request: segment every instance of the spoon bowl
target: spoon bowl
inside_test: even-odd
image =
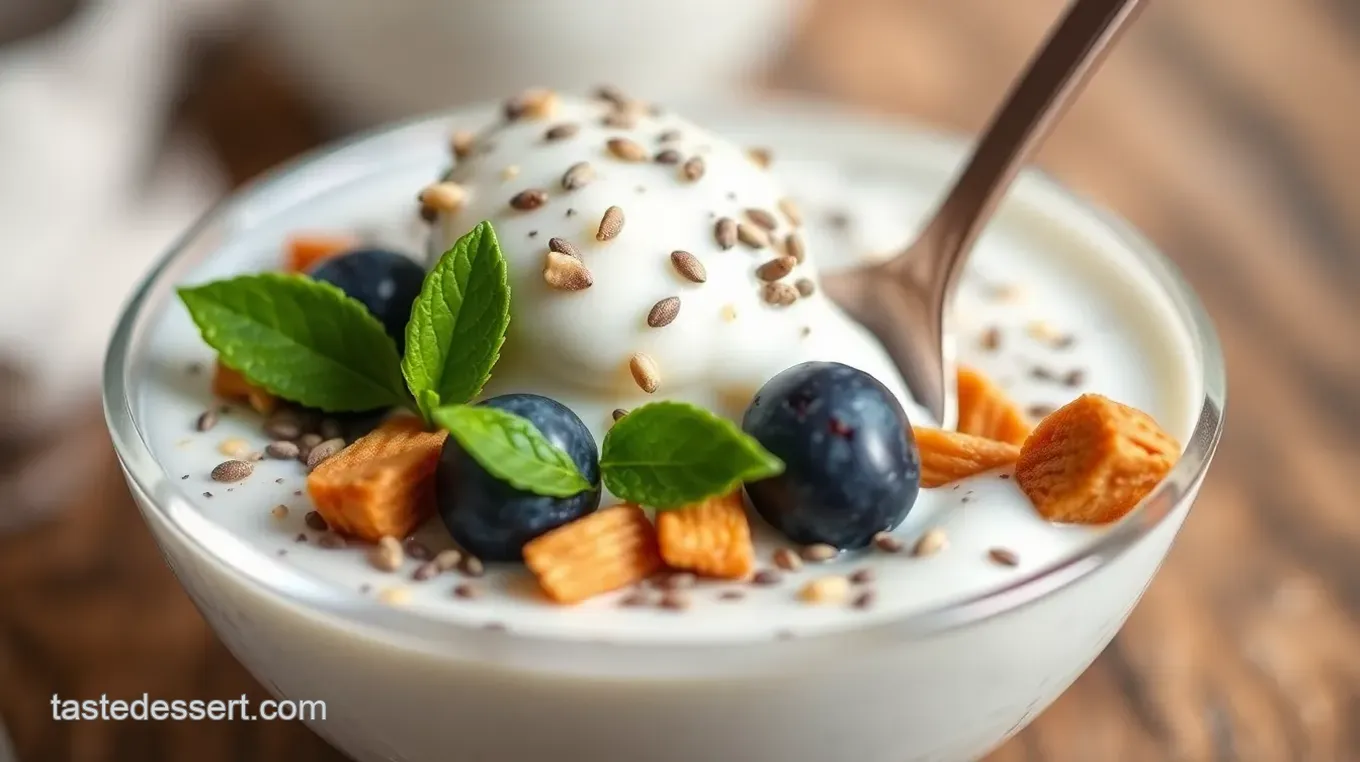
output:
[[[918,239],[891,260],[829,275],[822,282],[827,294],[849,314],[876,335],[894,361],[915,398],[943,428],[954,429],[958,419],[952,302],[955,288],[973,244],[1020,169],[1091,76],[1116,39],[1143,6],[1143,0],[1074,0],[994,115],[962,171]]]

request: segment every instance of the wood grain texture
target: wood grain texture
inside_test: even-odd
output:
[[[1354,0],[1196,0],[1153,4],[1043,150],[1039,163],[1066,183],[1131,220],[1174,257],[1214,314],[1229,358],[1230,400],[1226,437],[1198,504],[1161,573],[1113,645],[1054,707],[990,757],[988,762],[1249,761],[1343,762],[1360,758],[1360,322],[1360,10]],[[54,524],[0,541],[0,709],[22,760],[340,760],[298,724],[53,723],[47,702],[49,695],[151,694],[183,698],[266,697],[209,632],[162,563],[108,457],[97,485]],[[772,77],[776,86],[819,93],[868,110],[907,116],[957,130],[976,130],[1064,4],[1058,0],[822,0],[796,46]],[[238,181],[328,137],[267,61],[238,45],[204,62],[203,74],[183,105],[181,123],[206,135]]]

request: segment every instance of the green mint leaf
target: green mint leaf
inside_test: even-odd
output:
[[[603,443],[601,465],[604,484],[617,498],[658,509],[670,509],[731,492],[742,482],[763,479],[783,473],[785,464],[729,421],[693,405],[668,401],[647,404],[634,409],[612,426]]]
[[[241,276],[177,290],[204,339],[219,354],[224,363],[242,373],[248,380],[283,399],[330,412],[361,411],[404,404],[406,397],[396,346],[375,317],[360,303],[333,286],[294,274],[267,273]]]
[[[507,268],[491,223],[483,221],[456,242],[426,277],[407,327],[405,356],[400,364],[402,372],[422,414],[428,419],[439,405],[466,403],[476,397],[490,376],[508,327],[510,291],[507,279]]]
[[[553,497],[568,497],[593,488],[567,453],[546,439],[530,421],[512,413],[486,406],[453,405],[438,408],[432,415],[437,424],[447,429],[467,453],[492,475],[518,489]]]

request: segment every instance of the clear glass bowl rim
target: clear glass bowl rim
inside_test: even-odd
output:
[[[153,496],[174,495],[170,477],[156,461],[135,420],[127,375],[147,315],[161,308],[163,299],[174,294],[166,282],[199,235],[254,197],[290,182],[332,159],[366,143],[395,138],[459,121],[485,120],[487,108],[461,108],[383,126],[313,150],[283,164],[241,188],[213,207],[166,251],[126,302],[110,339],[103,374],[103,403],[116,453],[134,490],[146,497],[145,519],[167,530],[262,594],[274,596],[321,618],[374,627],[381,637],[440,652],[458,630],[471,635],[471,628],[317,584],[267,578],[230,563],[177,522],[169,505]],[[764,648],[811,641],[841,649],[926,637],[953,630],[1027,606],[1084,578],[1113,561],[1155,529],[1197,492],[1222,433],[1226,388],[1224,357],[1214,326],[1196,295],[1173,265],[1154,245],[1119,217],[1078,196],[1037,169],[1029,169],[1024,181],[1078,209],[1116,236],[1161,287],[1177,311],[1200,359],[1203,396],[1195,425],[1179,463],[1137,508],[1088,547],[997,587],[894,619],[794,640],[762,643]],[[907,136],[959,153],[969,144],[965,138],[924,128],[901,119],[881,120],[825,104],[788,98],[762,103],[761,110],[786,110],[790,118],[825,119],[883,135]],[[723,643],[690,644],[680,640],[664,647],[721,648]],[[489,634],[502,638],[550,639],[503,631]],[[751,107],[718,102],[708,106],[737,109]]]

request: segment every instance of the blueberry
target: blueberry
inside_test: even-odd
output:
[[[487,561],[519,561],[524,543],[554,528],[592,512],[597,508],[601,497],[598,447],[592,435],[585,425],[570,409],[551,399],[533,394],[507,394],[478,403],[519,415],[532,423],[547,440],[566,452],[589,483],[594,485],[591,489],[566,498],[554,498],[519,490],[489,474],[450,437],[445,441],[436,475],[436,494],[440,515],[455,540],[468,551]]]
[[[790,539],[801,544],[826,543],[841,549],[867,546],[877,532],[894,529],[907,516],[919,493],[920,459],[908,417],[892,393],[874,377],[840,363],[807,362],[785,370],[765,384],[744,414],[742,429],[785,463],[787,468],[780,476],[745,485],[757,512]]]
[[[376,317],[396,343],[399,353],[404,352],[405,332],[413,304],[420,292],[426,271],[410,258],[397,253],[380,249],[360,249],[324,260],[313,268],[309,274],[314,279],[330,283],[361,303]]]

